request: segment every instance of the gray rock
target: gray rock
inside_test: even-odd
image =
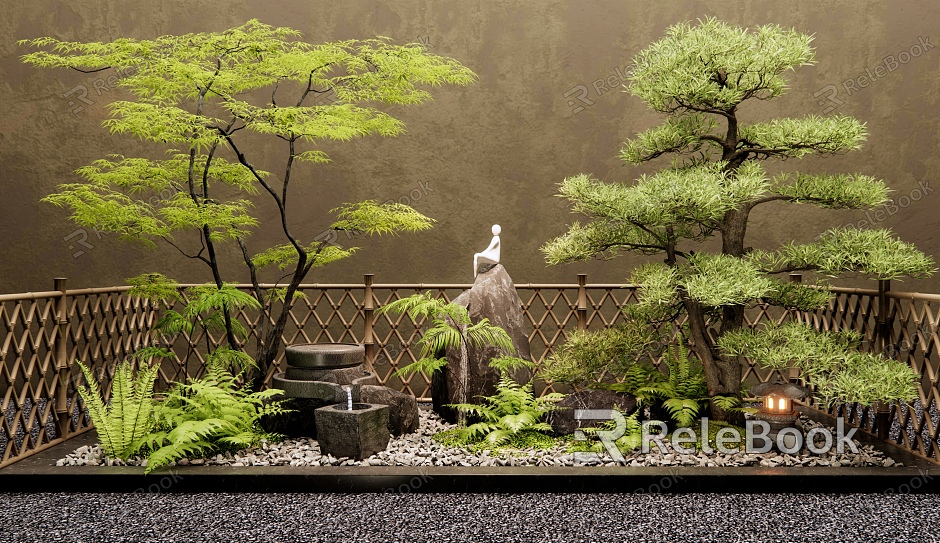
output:
[[[502,265],[497,265],[487,271],[478,274],[472,288],[459,295],[454,302],[467,308],[472,322],[477,323],[486,318],[493,324],[504,329],[512,340],[516,357],[530,359],[530,352],[526,322],[522,310],[522,302],[510,277]],[[453,422],[456,418],[456,413],[445,405],[467,401],[473,402],[476,397],[493,395],[499,378],[499,372],[488,364],[492,358],[505,354],[498,348],[490,346],[480,349],[468,345],[465,359],[460,350],[449,349],[446,354],[448,363],[441,371],[435,372],[431,387],[435,410],[446,420]],[[532,377],[531,370],[521,369],[513,372],[513,378],[520,383],[527,383]],[[465,367],[468,378],[466,397],[461,398],[461,376]]]
[[[418,408],[416,399],[413,395],[403,393],[387,387],[366,385],[360,388],[360,398],[363,403],[383,405],[389,406],[389,431],[392,435],[397,436],[416,432],[419,426]]]
[[[558,403],[558,409],[549,413],[547,420],[556,435],[563,435],[572,434],[576,429],[597,426],[607,421],[600,420],[596,421],[590,420],[574,420],[575,410],[584,409],[598,409],[609,410],[615,407],[629,415],[637,409],[637,399],[631,394],[606,390],[586,390],[570,394]]]
[[[361,460],[386,449],[389,443],[388,420],[389,406],[366,404],[354,404],[352,411],[347,411],[344,404],[325,407],[316,410],[315,414],[320,450],[329,457],[334,456]]]

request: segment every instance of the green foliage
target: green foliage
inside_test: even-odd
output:
[[[688,266],[681,266],[679,286],[683,289],[689,298],[709,307],[719,307],[729,305],[742,305],[760,298],[773,291],[773,281],[761,273],[757,266],[748,261],[728,255],[700,253],[689,257]]]
[[[861,142],[867,137],[864,124],[853,118],[843,115],[824,117],[811,115],[801,119],[785,118],[742,126],[739,131],[740,138],[756,149],[765,149],[758,154],[772,155],[783,158],[792,157],[798,158],[811,154],[830,154],[859,149]],[[870,190],[864,182],[852,188],[861,189],[864,193]],[[877,189],[877,183],[873,188]]]
[[[521,385],[510,376],[508,371],[504,369],[498,382],[495,395],[482,397],[482,404],[457,404],[452,406],[460,412],[476,416],[481,420],[465,428],[459,428],[454,437],[465,445],[485,442],[488,447],[497,448],[513,443],[529,443],[533,441],[533,433],[551,432],[551,426],[542,420],[546,414],[555,408],[555,403],[564,397],[561,393],[553,393],[537,398],[533,395],[533,382]],[[503,368],[507,367],[506,360],[497,363]],[[510,362],[509,367],[518,365]]]
[[[918,398],[916,385],[920,377],[908,364],[887,358],[879,354],[858,352],[857,348],[861,340],[860,333],[853,331],[817,331],[803,323],[790,322],[780,325],[766,325],[761,328],[738,330],[724,334],[717,344],[728,356],[746,356],[755,363],[775,369],[796,367],[821,401],[830,405],[836,402],[852,402],[871,405],[878,401],[912,401]]]
[[[631,391],[641,402],[648,403],[655,401],[661,402],[674,421],[681,427],[690,426],[698,416],[708,399],[708,390],[704,374],[700,364],[693,362],[685,345],[680,341],[664,353],[663,362],[668,370],[668,374],[650,384]]]
[[[370,234],[394,234],[398,232],[415,232],[430,229],[435,221],[419,213],[409,206],[398,203],[392,203],[380,204],[371,200],[351,204],[346,204],[331,211],[337,214],[339,220],[332,225],[331,229],[359,232]]]
[[[142,442],[153,451],[148,455],[147,473],[185,457],[200,457],[226,450],[235,450],[259,444],[262,440],[271,441],[280,440],[281,436],[264,432],[258,423],[262,416],[286,412],[281,406],[281,400],[271,399],[284,392],[276,389],[270,389],[260,392],[251,392],[248,386],[238,386],[239,376],[233,375],[218,365],[210,365],[204,377],[192,380],[187,384],[178,383],[168,392],[164,401],[156,405],[154,412],[156,423],[155,431],[147,436]]]
[[[590,427],[581,428],[581,432],[587,439],[583,440],[573,439],[568,440],[568,451],[573,452],[588,452],[603,453],[607,452],[605,445],[598,439],[597,432],[602,431],[611,431],[616,430],[616,420],[608,420],[603,423]],[[617,448],[623,453],[627,453],[640,447],[642,443],[642,424],[639,419],[639,410],[632,414],[624,417],[625,423],[625,429],[623,435],[614,441]]]
[[[670,154],[674,162],[654,174],[641,175],[632,183],[604,183],[584,173],[562,181],[558,195],[569,200],[572,210],[588,219],[572,223],[565,234],[547,242],[542,249],[549,265],[600,258],[608,259],[626,251],[645,256],[664,255],[663,263],[648,263],[635,273],[639,302],[630,312],[634,319],[663,323],[684,316],[696,341],[692,346],[711,382],[720,384],[711,394],[739,398],[734,363],[715,340],[743,326],[746,306],[761,301],[789,308],[809,310],[824,306],[829,301],[825,285],[791,285],[774,278],[775,274],[806,270],[832,276],[860,273],[880,279],[924,277],[935,272],[935,260],[885,230],[832,229],[812,243],[790,243],[771,251],[751,249],[744,244],[751,212],[768,202],[806,203],[829,209],[865,209],[885,203],[889,191],[883,181],[863,174],[782,174],[769,181],[761,161],[829,155],[857,150],[867,137],[865,123],[844,115],[798,117],[751,121],[740,118],[746,101],[775,99],[787,90],[787,71],[815,62],[810,35],[772,25],[744,28],[707,18],[695,24],[680,23],[669,28],[665,36],[635,56],[627,90],[667,117],[662,124],[644,131],[625,143],[619,156],[633,166]],[[674,412],[687,421],[695,399],[671,401]],[[900,387],[880,389],[891,397],[902,396]],[[712,401],[713,416],[725,417],[718,401]],[[857,383],[874,371],[842,379]],[[720,255],[705,252],[720,245]],[[888,366],[886,379],[897,375]]]
[[[652,329],[643,323],[629,320],[614,327],[592,332],[581,330],[573,331],[565,342],[545,361],[539,376],[547,381],[565,383],[579,387],[594,383],[605,373],[619,375],[633,366],[644,351],[654,348],[655,339]]]
[[[782,281],[774,279],[772,290],[763,295],[762,299],[772,305],[804,311],[810,311],[822,308],[827,306],[832,297],[831,293],[825,284],[807,285],[791,281]]]
[[[695,26],[685,23],[674,25],[667,30],[666,36],[653,44],[634,58],[634,68],[629,75],[629,92],[646,102],[653,110],[670,113],[682,107],[729,111],[748,98],[768,99],[781,95],[788,85],[782,74],[796,67],[815,63],[813,49],[809,46],[813,37],[773,25],[760,26],[750,31],[724,23],[714,18],[707,18]]]
[[[168,278],[162,274],[158,273],[149,273],[126,279],[131,288],[128,292],[128,296],[143,298],[155,302],[180,300],[179,284],[175,280]]]
[[[257,269],[275,265],[282,271],[297,264],[299,256],[294,246],[290,244],[285,244],[272,247],[252,257],[252,262]],[[335,261],[352,256],[359,249],[355,247],[342,248],[322,242],[314,242],[303,249],[313,267],[320,267]]]
[[[98,385],[98,380],[91,370],[79,361],[78,364],[86,380],[86,386],[77,389],[88,410],[96,429],[102,451],[106,456],[126,460],[133,456],[141,447],[154,425],[153,412],[153,387],[160,365],[146,366],[135,373],[130,362],[125,361],[116,366],[112,382],[110,404],[106,405]]]
[[[491,345],[510,353],[515,352],[509,335],[500,327],[490,324],[489,320],[485,318],[473,325],[466,308],[462,306],[436,298],[429,291],[424,294],[416,294],[390,303],[378,309],[377,316],[386,313],[400,314],[405,313],[414,321],[430,320],[431,324],[418,342],[420,359],[415,362],[398,370],[395,375],[402,376],[411,375],[420,371],[429,374],[440,369],[447,364],[446,358],[435,356],[447,349],[457,349],[464,345],[480,348]]]
[[[867,209],[881,205],[888,201],[888,189],[883,181],[870,176],[859,174],[834,174],[812,175],[798,173],[794,175],[784,174],[774,179],[775,193],[791,198],[794,203],[813,203],[819,207],[835,209]]]
[[[197,326],[201,327],[206,331],[220,332],[227,329],[224,318],[225,312],[233,313],[244,308],[257,309],[261,306],[255,297],[230,284],[225,284],[220,288],[211,284],[192,287],[186,290],[189,300],[181,312],[166,310],[153,328],[169,336],[184,332],[191,335]],[[241,323],[232,318],[231,327],[237,337],[247,337],[247,331]],[[233,355],[225,354],[230,361]]]
[[[476,75],[453,59],[429,53],[421,44],[396,45],[386,38],[313,44],[302,41],[297,31],[252,21],[222,32],[195,33],[144,40],[120,38],[110,42],[70,42],[48,37],[18,42],[39,50],[21,56],[24,63],[45,68],[70,68],[86,72],[113,68],[123,75],[115,83],[131,96],[108,104],[109,118],[102,123],[114,134],[124,134],[165,147],[168,156],[158,159],[113,155],[76,170],[82,181],[65,183],[43,200],[70,210],[74,222],[153,247],[162,242],[210,269],[217,287],[224,288],[216,244],[233,242],[247,269],[262,314],[258,358],[260,375],[275,358],[293,300],[280,297],[279,314],[274,315],[276,295],[267,299],[258,274],[270,265],[288,271],[293,292],[312,269],[352,255],[356,248],[342,249],[322,241],[299,239],[289,226],[299,222],[288,215],[291,181],[303,167],[331,160],[319,146],[328,141],[347,141],[374,135],[392,137],[404,132],[404,123],[376,106],[421,104],[432,97],[426,86],[472,84]],[[344,204],[333,210],[339,215],[332,228],[377,235],[426,230],[433,221],[401,203],[384,204],[368,201]],[[276,228],[282,241],[260,250],[249,251],[247,236],[262,225],[253,213],[258,194],[277,210]],[[266,138],[284,146],[285,161],[279,176],[258,168],[253,161],[266,158],[255,150]],[[238,347],[236,322],[225,305],[220,310],[230,348]],[[186,328],[177,315],[165,324],[179,331]],[[182,233],[194,236],[197,243],[181,243]],[[315,98],[330,96],[325,104],[309,105]]]
[[[773,272],[780,269],[815,269],[827,275],[837,275],[843,273],[861,273],[885,280],[896,279],[903,276],[922,278],[928,277],[936,271],[934,258],[915,249],[913,245],[897,239],[889,229],[865,230],[850,227],[828,229],[816,242],[806,244],[788,243],[775,253],[757,252],[750,257],[766,270]]]

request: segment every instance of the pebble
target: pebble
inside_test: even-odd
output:
[[[519,451],[483,450],[476,452],[441,445],[432,439],[434,434],[456,427],[442,421],[437,414],[427,410],[420,410],[420,429],[414,434],[391,438],[388,448],[361,462],[322,454],[316,441],[309,438],[287,439],[279,443],[262,443],[258,446],[232,453],[217,454],[207,459],[184,458],[178,461],[178,465],[224,465],[236,467],[266,466],[515,466],[618,466],[606,452],[601,454],[568,452],[567,445],[561,444],[545,450],[529,449]],[[664,453],[654,444],[646,455],[638,450],[624,454],[624,464],[634,467],[655,466],[733,467],[748,466],[776,467],[783,466],[873,466],[889,468],[903,465],[871,446],[856,442],[859,452],[832,453],[827,455],[814,455],[805,448],[797,454],[782,454],[772,451],[762,454],[742,452],[727,454],[716,452],[709,454],[673,450],[669,440],[663,440],[666,446]],[[56,466],[89,465],[145,465],[146,459],[135,458],[125,462],[104,457],[98,445],[80,447],[62,459],[56,460]],[[800,420],[806,431],[822,425],[804,417]]]

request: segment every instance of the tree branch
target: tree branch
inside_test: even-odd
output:
[[[196,259],[201,261],[207,265],[211,265],[208,259],[200,255],[206,250],[204,244],[201,250],[194,255],[190,255],[177,245],[165,237],[161,237],[161,239],[170,245],[175,248],[185,257],[191,259]]]

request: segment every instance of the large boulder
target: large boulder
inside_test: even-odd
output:
[[[361,402],[368,404],[389,405],[388,427],[389,433],[395,436],[416,432],[419,425],[418,407],[416,399],[413,395],[403,393],[385,386],[375,386],[367,385],[361,387],[360,394]]]
[[[557,405],[557,410],[552,411],[547,415],[547,420],[556,435],[566,435],[574,433],[576,429],[599,426],[607,421],[604,420],[574,420],[575,410],[589,409],[608,410],[616,408],[627,414],[633,413],[637,407],[637,399],[632,395],[627,393],[604,390],[584,390],[567,395]]]
[[[454,302],[466,308],[473,323],[478,323],[485,317],[493,324],[504,329],[512,340],[516,357],[530,359],[530,353],[526,323],[522,308],[522,304],[512,280],[502,265],[497,264],[486,271],[479,273],[472,287],[457,297]],[[462,349],[448,349],[446,356],[449,363],[432,378],[432,397],[435,410],[446,420],[452,422],[456,421],[456,413],[445,405],[465,401],[460,397],[461,375],[467,375],[467,388],[466,401],[477,402],[477,397],[494,395],[500,372],[488,365],[490,360],[506,353],[491,345],[480,349],[468,344],[465,354]],[[518,383],[527,383],[532,377],[531,370],[519,369],[511,375]]]

